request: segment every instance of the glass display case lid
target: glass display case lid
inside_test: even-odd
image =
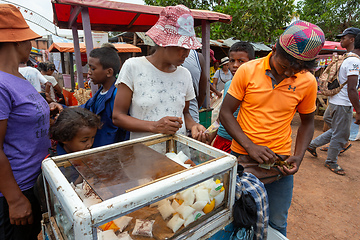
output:
[[[103,200],[109,199],[122,194],[129,190],[180,171],[187,169],[173,161],[164,155],[157,152],[144,144],[138,143],[132,145],[108,150],[83,156],[69,159],[70,164],[78,171],[76,171],[90,186],[99,197]]]

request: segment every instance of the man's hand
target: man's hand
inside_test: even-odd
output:
[[[162,118],[158,121],[154,122],[153,128],[152,132],[157,133],[170,134],[174,134],[181,128],[183,123],[182,119],[178,117],[173,117],[167,116]]]
[[[204,143],[209,144],[210,138],[209,134],[204,132],[206,131],[206,129],[203,125],[199,124],[195,124],[191,129],[191,133],[192,137],[193,138]]]
[[[16,225],[23,225],[32,224],[33,222],[33,218],[31,205],[28,199],[22,194],[21,195],[16,201],[10,201],[8,202],[9,208],[9,213],[10,223]]]
[[[246,149],[246,150],[251,158],[255,160],[261,164],[263,163],[267,163],[266,164],[275,162],[276,158],[277,158],[275,153],[267,147],[254,144],[251,145],[251,146]]]
[[[286,166],[280,167],[279,168],[283,173],[285,175],[294,175],[299,169],[302,160],[303,159],[297,156],[290,156],[289,158],[285,160],[288,163],[293,167],[290,169],[289,170]]]

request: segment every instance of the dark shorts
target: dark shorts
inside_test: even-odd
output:
[[[14,225],[10,224],[9,213],[9,208],[5,197],[0,197],[0,240],[37,240],[37,237],[41,230],[41,220],[42,216],[41,213],[40,206],[35,196],[33,187],[30,189],[22,192],[28,198],[31,203],[34,221],[32,225]]]

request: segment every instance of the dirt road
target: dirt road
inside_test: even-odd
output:
[[[338,164],[346,171],[346,176],[341,176],[333,173],[328,169],[324,167],[324,162],[326,158],[326,152],[318,151],[318,158],[313,157],[310,153],[306,153],[299,171],[295,176],[294,195],[288,218],[288,238],[291,240],[331,240],[335,239],[344,240],[360,240],[360,141],[352,142],[352,147],[339,156]],[[322,117],[316,118],[314,138],[321,134],[323,125]],[[300,122],[299,117],[295,116],[292,124],[293,132],[293,139],[295,139],[297,128]]]

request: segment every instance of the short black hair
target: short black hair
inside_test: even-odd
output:
[[[251,60],[255,58],[255,52],[253,47],[249,42],[245,42],[242,41],[238,42],[237,42],[232,45],[229,50],[229,54],[230,56],[230,52],[235,52],[242,51],[247,53],[249,58],[249,60]]]
[[[305,61],[297,59],[292,56],[285,51],[281,46],[279,42],[278,40],[275,46],[276,48],[276,54],[278,54],[289,61],[291,67],[295,70],[301,71],[304,70],[311,71],[315,69],[317,65],[316,60],[317,59],[314,59],[310,61]]]
[[[84,108],[78,107],[73,108],[65,108],[59,115],[55,122],[50,128],[50,136],[52,139],[61,143],[63,142],[70,141],[75,137],[79,129],[84,127],[95,128],[99,129],[102,124],[99,116],[88,110]]]
[[[354,48],[356,49],[360,49],[360,33],[358,34],[357,35],[354,42]]]
[[[99,59],[99,61],[103,68],[104,69],[112,68],[114,73],[112,74],[115,76],[119,73],[121,64],[120,59],[117,52],[113,48],[109,47],[100,47],[102,48],[97,48],[92,50],[90,53],[90,57],[97,58]]]
[[[37,67],[37,69],[41,72],[42,71],[47,72],[48,71],[48,67],[46,63],[44,62],[40,62]]]

